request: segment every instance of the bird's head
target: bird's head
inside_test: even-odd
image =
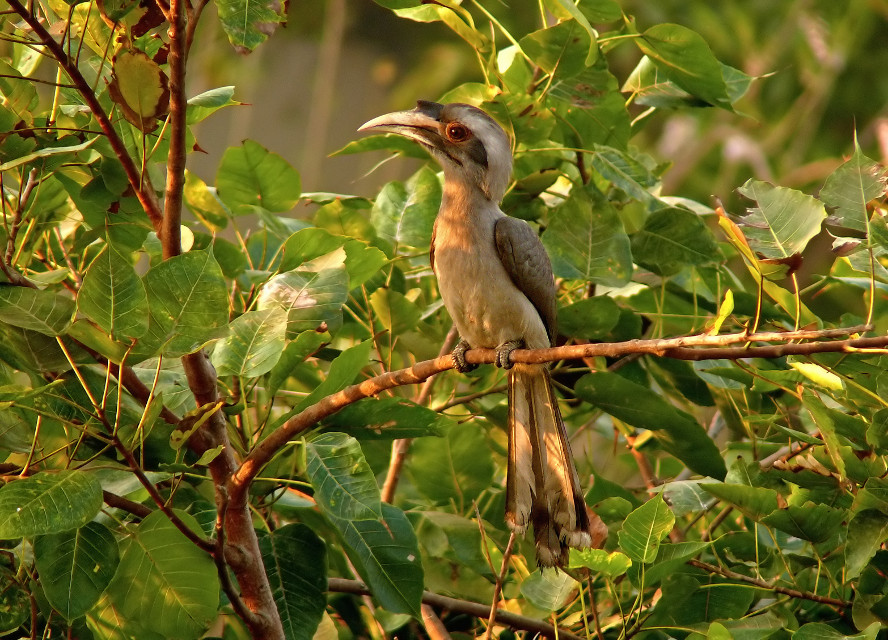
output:
[[[444,105],[427,101],[418,101],[416,109],[391,113],[374,118],[360,127],[359,131],[374,130],[398,134],[418,142],[426,147],[443,168],[446,178],[462,182],[467,186],[479,189],[488,200],[498,203],[504,195],[511,176],[512,158],[509,138],[500,125],[482,110],[468,104],[456,103]]]

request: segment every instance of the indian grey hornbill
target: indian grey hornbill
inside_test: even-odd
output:
[[[509,137],[499,125],[481,109],[466,104],[419,101],[415,109],[387,114],[371,120],[358,129],[395,133],[421,143],[442,166],[445,177],[442,202],[434,225],[430,253],[431,266],[436,275],[441,296],[462,338],[452,354],[458,369],[464,372],[474,368],[464,357],[469,348],[495,348],[497,366],[508,369],[509,430],[506,520],[512,530],[522,535],[530,523],[533,527],[539,566],[562,566],[567,560],[569,547],[588,547],[591,543],[589,518],[547,365],[511,364],[510,353],[517,348],[537,349],[552,346],[556,338],[556,291],[550,261],[536,233],[524,221],[507,216],[498,208],[511,178],[512,158]]]

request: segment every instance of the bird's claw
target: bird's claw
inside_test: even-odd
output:
[[[498,346],[495,351],[496,354],[494,363],[497,367],[508,370],[512,368],[513,364],[510,359],[512,352],[524,346],[523,341],[519,340],[510,340]]]
[[[452,357],[454,361],[456,369],[461,373],[467,373],[476,369],[478,365],[467,362],[465,355],[466,352],[471,348],[468,342],[463,339],[462,338],[452,351]]]

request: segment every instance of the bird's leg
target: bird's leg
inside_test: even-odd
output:
[[[465,354],[471,347],[467,341],[461,338],[458,344],[453,348],[452,355],[457,370],[461,373],[467,373],[476,369],[479,365],[466,362]]]
[[[495,350],[496,354],[494,363],[497,367],[505,369],[511,369],[513,365],[510,359],[512,352],[517,349],[524,348],[524,341],[520,339],[508,341],[498,346]]]

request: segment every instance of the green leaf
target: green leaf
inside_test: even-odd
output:
[[[232,375],[244,377],[258,377],[270,371],[279,360],[286,344],[287,312],[279,307],[246,312],[230,323],[230,334],[216,344],[212,356],[212,362],[219,375]]]
[[[884,625],[878,625],[872,629],[868,628],[861,633],[850,635],[844,633],[824,623],[817,622],[813,622],[802,625],[791,636],[792,640],[875,640],[879,630]]]
[[[838,438],[836,427],[837,422],[843,420],[844,413],[828,407],[820,397],[809,389],[804,389],[802,395],[802,403],[811,415],[815,423],[820,430],[826,451],[834,467],[843,477],[846,473],[845,464],[840,452],[841,443]]]
[[[325,544],[310,528],[302,524],[288,524],[260,537],[259,545],[277,609],[284,627],[285,637],[289,640],[312,640],[326,608],[327,574]]]
[[[632,258],[629,241],[617,212],[599,190],[573,190],[568,199],[551,213],[549,225],[541,236],[542,241],[550,256],[555,277],[587,280],[607,286],[618,287],[626,284],[632,276]]]
[[[690,541],[666,544],[661,544],[656,558],[652,564],[642,566],[637,564],[632,566],[628,572],[630,580],[637,585],[652,585],[680,570],[683,565],[690,559],[709,549],[712,543],[700,541]]]
[[[229,106],[239,106],[244,104],[233,99],[235,88],[234,86],[226,86],[208,90],[187,100],[186,117],[187,123],[191,125],[202,121],[210,115],[220,109]]]
[[[368,362],[373,344],[371,340],[367,340],[352,347],[342,352],[332,361],[326,377],[323,382],[319,385],[305,398],[296,405],[290,414],[295,414],[310,406],[322,398],[342,390],[353,383],[363,368]]]
[[[242,146],[228,148],[223,155],[216,177],[216,186],[219,197],[234,214],[245,214],[255,212],[251,207],[258,207],[274,213],[286,212],[293,208],[301,197],[301,180],[297,171],[281,156],[266,149],[252,140],[245,140]]]
[[[568,574],[557,570],[546,570],[533,573],[523,580],[521,584],[521,593],[533,606],[548,612],[553,612],[563,607],[579,586],[578,582]]]
[[[809,241],[820,232],[822,221],[827,217],[822,203],[812,197],[792,189],[774,186],[768,183],[751,179],[738,189],[739,193],[756,202],[758,206],[748,210],[748,215],[742,218],[741,225],[751,248],[766,258],[787,258],[803,251]]]
[[[396,153],[400,156],[426,160],[429,156],[427,152],[414,141],[395,134],[387,134],[383,135],[372,135],[350,142],[340,149],[331,154],[331,156],[349,155],[373,151],[385,150]]]
[[[383,252],[359,240],[341,235],[336,235],[317,227],[307,227],[296,232],[288,238],[283,247],[283,256],[279,269],[285,271],[296,269],[305,263],[331,252],[341,247],[346,251],[345,266],[349,276],[349,289],[353,289],[361,285],[378,272],[388,259]]]
[[[596,296],[588,298],[558,309],[557,318],[557,325],[560,333],[573,338],[585,340],[601,340],[606,338],[610,332],[618,324],[620,317],[620,309],[612,298],[605,296]]]
[[[419,306],[402,294],[392,289],[381,287],[372,292],[369,300],[375,314],[375,318],[382,326],[395,339],[406,332],[415,330],[421,320],[423,311]]]
[[[91,520],[100,511],[102,504],[101,487],[93,475],[83,471],[66,470],[55,473],[42,472],[24,479],[7,482],[0,490],[0,540],[8,540],[39,535],[58,533],[81,527]]]
[[[632,566],[632,562],[628,556],[619,551],[608,552],[603,549],[571,549],[569,568],[587,568],[611,578],[615,578],[624,574]]]
[[[34,331],[53,337],[62,334],[71,323],[75,308],[74,302],[69,298],[48,291],[10,285],[0,285],[0,321],[16,327]]]
[[[427,436],[443,436],[446,426],[451,423],[450,419],[432,410],[404,398],[394,397],[383,397],[379,398],[366,398],[345,407],[325,420],[324,424],[335,430],[348,431],[361,440],[381,439],[412,438]]]
[[[760,520],[765,516],[776,511],[778,507],[777,492],[769,488],[726,483],[717,484],[713,483],[705,483],[700,486],[705,490],[721,500],[731,503],[746,515],[756,520]]]
[[[236,50],[242,53],[249,53],[265,41],[274,31],[278,24],[285,23],[286,17],[283,4],[276,0],[262,0],[258,2],[246,0],[216,0],[217,11],[223,28],[230,42]]]
[[[602,145],[596,145],[595,152],[592,156],[592,166],[603,177],[630,196],[650,206],[656,200],[650,191],[658,185],[658,181],[648,168],[628,153],[620,150]]]
[[[374,474],[367,463],[358,441],[342,433],[327,433],[318,436],[306,444],[306,474],[314,489],[317,502],[330,516],[343,520],[365,520],[382,518],[380,493]]]
[[[639,264],[650,269],[655,273],[666,276],[676,274],[687,266],[695,266],[712,263],[720,259],[718,246],[712,233],[700,217],[691,211],[677,207],[657,211],[645,220],[644,227],[632,236],[632,252]]]
[[[790,505],[783,509],[778,510],[763,518],[762,522],[795,537],[817,543],[825,542],[839,533],[841,525],[847,516],[847,512],[843,509],[838,509],[822,504],[816,504],[811,501],[807,501],[802,505]]]
[[[317,351],[330,338],[329,334],[312,331],[306,331],[297,335],[295,339],[286,345],[277,364],[272,370],[267,382],[269,393],[275,394],[285,383],[287,379],[309,356]]]
[[[888,180],[885,168],[863,154],[855,139],[855,151],[852,157],[832,173],[827,179],[820,193],[820,199],[828,205],[835,208],[831,218],[839,226],[860,231],[869,231],[869,213],[866,204],[883,196],[888,188]]]
[[[719,61],[715,57],[705,40],[697,33],[685,27],[674,24],[658,24],[645,31],[635,41],[638,46],[670,80],[689,93],[712,105],[731,110],[731,105]]]
[[[453,424],[445,433],[444,438],[421,438],[413,443],[407,467],[417,488],[423,495],[439,504],[455,503],[459,512],[470,506],[473,500],[489,487],[493,479],[494,467],[488,444],[482,430],[470,423]]]
[[[77,310],[87,316],[115,339],[140,338],[148,328],[149,309],[146,291],[130,260],[109,245],[94,260],[84,276],[77,300]]]
[[[430,244],[434,221],[441,203],[442,194],[441,185],[437,175],[430,167],[423,167],[405,184],[396,181],[386,184],[379,193],[370,214],[370,219],[378,234],[395,245],[401,245],[426,249]]]
[[[595,405],[616,418],[638,428],[651,430],[663,448],[684,462],[689,468],[698,473],[720,479],[727,473],[724,462],[716,446],[699,423],[690,415],[674,407],[648,388],[633,382],[615,373],[595,372],[583,376],[576,384],[576,394],[582,399]]]
[[[368,585],[377,601],[391,613],[405,613],[419,618],[424,576],[416,536],[412,527],[402,511],[394,506],[382,503],[383,520],[342,520],[331,518],[343,538],[349,557],[360,575]]]
[[[335,330],[341,322],[342,308],[348,297],[348,275],[342,261],[345,257],[345,251],[338,250],[337,259],[316,265],[309,264],[294,270],[276,275],[263,285],[257,301],[257,308],[261,310],[280,307],[287,311],[287,337],[309,330]]]
[[[628,515],[619,533],[619,540],[621,549],[631,560],[643,563],[651,563],[656,559],[661,542],[671,530],[675,522],[675,517],[660,495],[657,495]]]
[[[865,567],[888,538],[888,519],[882,512],[874,510],[865,510],[858,513],[847,523],[847,539],[844,552],[845,560],[845,580],[851,580],[857,578]]]
[[[521,49],[543,70],[559,79],[568,79],[582,72],[586,67],[585,57],[595,43],[576,20],[564,20],[553,26],[536,31],[525,36],[520,41]]]
[[[146,273],[143,280],[148,296],[150,312],[149,328],[142,340],[147,344],[139,346],[150,351],[152,355],[163,346],[163,352],[173,357],[196,351],[227,328],[229,303],[226,282],[218,264],[210,251],[202,250],[194,250],[163,261]]]
[[[81,528],[59,533],[37,537],[34,543],[34,555],[44,592],[50,604],[70,622],[82,616],[94,606],[111,581],[117,569],[119,558],[118,544],[113,534],[102,523],[90,522]]]
[[[119,615],[146,630],[171,640],[192,640],[201,636],[216,616],[219,603],[219,582],[215,564],[208,554],[196,546],[160,511],[153,511],[123,540],[120,564],[108,591],[110,599]],[[176,514],[191,530],[200,531],[198,523],[191,515],[177,510]]]
[[[217,196],[216,189],[210,187],[194,173],[186,170],[185,175],[184,197],[186,205],[205,226],[212,231],[217,231],[223,229],[227,226],[228,212]]]
[[[470,14],[455,3],[446,5],[442,4],[425,4],[394,9],[394,13],[399,17],[421,22],[434,22],[441,21],[467,42],[475,49],[483,49],[488,46],[486,37],[474,25]]]

